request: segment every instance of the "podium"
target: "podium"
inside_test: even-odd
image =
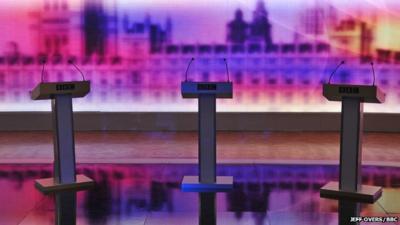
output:
[[[216,98],[232,98],[232,82],[192,82],[186,81],[181,83],[181,90],[183,98],[198,98],[198,128],[199,150],[199,176],[184,176],[181,187],[183,191],[205,192],[224,191],[228,191],[233,188],[233,177],[227,176],[216,176]]]
[[[330,182],[321,188],[320,193],[321,197],[360,202],[372,203],[379,199],[382,194],[382,188],[374,186],[366,185],[361,185],[361,164],[362,146],[363,124],[363,103],[383,103],[385,100],[385,94],[376,86],[354,85],[328,84],[323,84],[323,96],[332,101],[342,101],[340,144],[340,173],[339,182]]]
[[[56,192],[54,191],[84,189],[93,186],[95,181],[83,175],[76,175],[75,155],[74,136],[73,121],[72,98],[83,97],[89,93],[90,89],[90,81],[74,81],[72,82],[47,82],[38,84],[31,92],[31,100],[37,100],[52,99],[52,114],[54,153],[54,177],[36,180],[35,185],[42,193]]]

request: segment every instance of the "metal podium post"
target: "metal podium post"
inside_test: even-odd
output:
[[[202,183],[216,183],[216,96],[212,94],[207,94],[199,96],[199,101],[198,108],[199,112],[198,121],[198,127],[199,149],[199,181]]]
[[[72,98],[79,97],[83,97],[90,92],[90,81],[75,81],[73,82],[57,82],[39,83],[31,93],[31,98],[34,100],[51,99],[52,101],[53,134],[54,150],[54,177],[36,180],[35,184],[38,189],[43,192],[46,193],[63,190],[68,190],[72,189],[76,190],[88,188],[94,185],[94,181],[83,175],[76,175],[75,155],[74,134],[73,121]]]
[[[342,101],[342,109],[341,130],[340,153],[340,171],[339,188],[344,191],[348,191],[355,192],[360,190],[361,184],[361,158],[362,150],[361,152],[362,145],[363,115],[363,104],[359,98],[353,98],[345,97]]]
[[[75,155],[73,126],[72,103],[72,99],[71,95],[66,94],[64,95],[56,95],[52,101],[53,127],[54,156],[54,180],[58,183],[72,183],[76,181],[75,173]]]
[[[350,201],[372,203],[379,199],[382,194],[382,188],[368,185],[361,185],[361,166],[363,123],[363,103],[382,103],[385,99],[385,95],[377,86],[329,84],[323,84],[323,95],[330,101],[342,101],[340,148],[340,163],[339,182],[330,182],[321,188],[320,195],[322,197],[337,199],[346,201]]]
[[[199,176],[184,176],[182,183],[182,190],[185,191],[206,192],[223,191],[227,191],[233,188],[233,178],[229,176],[217,176],[216,173],[216,98],[232,98],[232,82],[182,82],[181,88],[183,97],[186,98],[198,98],[198,127],[199,149]]]

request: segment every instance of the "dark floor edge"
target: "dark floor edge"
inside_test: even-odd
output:
[[[76,131],[185,131],[193,131],[197,129],[197,113],[193,112],[75,112],[74,117],[74,126]],[[236,112],[222,112],[217,114],[217,129],[223,131],[338,131],[340,128],[340,113],[309,113],[269,112],[244,112],[240,113]],[[42,131],[51,129],[51,112],[0,112],[0,131]],[[384,132],[400,132],[400,114],[380,113],[365,113],[364,118],[365,123],[364,125],[365,131]]]
[[[339,164],[338,160],[244,160],[219,160],[217,165],[298,165],[321,166],[338,166]],[[143,159],[131,160],[129,159],[125,160],[117,159],[115,160],[94,160],[88,161],[82,160],[78,160],[77,164],[109,164],[122,165],[161,164],[188,164],[192,165],[198,163],[197,159]],[[8,160],[0,159],[0,165],[20,165],[27,164],[25,165],[42,164],[51,164],[54,162],[51,160],[45,160],[41,159],[35,160],[25,160],[23,159],[19,161],[12,160]],[[379,161],[366,161],[361,164],[364,166],[391,167],[400,167],[400,163],[389,161],[385,162]]]

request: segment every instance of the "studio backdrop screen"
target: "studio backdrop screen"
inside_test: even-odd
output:
[[[197,111],[196,100],[183,99],[180,92],[180,83],[186,79],[194,81],[232,81],[234,86],[233,99],[218,100],[218,111],[239,112],[325,112],[340,110],[340,103],[328,101],[322,97],[322,86],[341,61],[345,61],[333,76],[331,82],[370,85],[374,83],[388,94],[385,104],[369,104],[364,107],[367,112],[400,113],[400,1],[396,0],[175,0],[5,0],[0,3],[0,111],[50,111],[50,101],[31,101],[28,92],[42,81],[67,81],[84,79],[76,66],[82,71],[85,79],[91,81],[91,93],[84,98],[74,100],[74,111]],[[374,80],[371,61],[377,74]]]

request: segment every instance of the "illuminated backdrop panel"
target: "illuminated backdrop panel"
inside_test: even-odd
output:
[[[360,0],[353,1],[337,0],[325,1],[303,0],[155,0],[151,1],[141,0],[130,1],[126,0],[21,0],[2,2],[0,18],[0,111],[35,111],[50,110],[49,101],[36,102],[30,101],[28,92],[41,80],[42,68],[41,61],[46,61],[43,79],[49,81],[81,79],[80,74],[69,62],[75,63],[92,83],[92,93],[83,99],[76,100],[75,110],[90,111],[196,111],[198,106],[195,101],[182,99],[180,92],[180,82],[185,79],[185,72],[191,57],[196,58],[188,72],[189,80],[218,81],[227,79],[223,58],[228,59],[230,79],[234,82],[234,99],[220,100],[218,111],[339,111],[339,103],[329,103],[322,97],[321,84],[327,80],[331,72],[341,60],[347,62],[338,70],[332,81],[336,83],[349,83],[372,84],[372,72],[370,62],[374,61],[377,77],[376,84],[388,93],[387,102],[382,105],[369,104],[364,108],[371,112],[399,112],[400,92],[400,23],[400,2],[387,0],[378,1]]]

